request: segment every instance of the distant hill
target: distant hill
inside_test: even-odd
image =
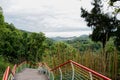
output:
[[[79,37],[74,36],[72,37],[52,37],[51,39],[55,40],[56,41],[62,41],[73,40],[80,39],[84,40],[85,38],[85,40],[89,38],[89,36],[87,35],[82,35]]]
[[[52,37],[51,39],[55,40],[56,41],[61,41],[72,40],[76,38],[77,37]]]

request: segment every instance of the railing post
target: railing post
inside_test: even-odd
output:
[[[72,80],[74,80],[74,73],[75,75],[74,71],[74,67],[72,62],[70,62],[72,69]]]
[[[48,75],[50,79],[50,71],[48,71]]]
[[[48,69],[47,71],[46,75],[47,73],[49,80],[50,78],[50,71]]]
[[[60,76],[61,74],[60,80],[62,80],[62,71],[60,67],[59,66]]]
[[[8,80],[13,80],[14,78],[12,74],[10,74],[8,78]]]
[[[51,72],[53,77],[53,80],[54,80],[54,76],[53,72]]]
[[[92,74],[93,73],[89,72],[90,78],[90,80],[93,80]]]

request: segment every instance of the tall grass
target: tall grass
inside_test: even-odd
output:
[[[49,64],[51,68],[52,68],[59,65],[59,64],[63,64],[62,63],[67,61],[68,60],[73,60],[83,65],[96,71],[97,72],[102,74],[113,79],[114,80],[116,80],[117,76],[118,72],[119,74],[118,67],[118,54],[117,50],[113,50],[112,52],[106,52],[104,55],[102,51],[100,52],[101,51],[97,52],[92,52],[91,50],[87,50],[87,51],[81,53],[78,51],[70,47],[68,48],[66,47],[65,49],[61,50],[60,51],[60,46],[57,50],[56,48],[56,53],[55,51],[53,55],[51,49],[45,57],[43,57],[43,59],[44,61],[48,63],[46,64]]]

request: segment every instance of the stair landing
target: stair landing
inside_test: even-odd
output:
[[[48,75],[40,74],[37,69],[25,68],[24,70],[19,73],[15,74],[15,80],[49,80],[47,76]]]

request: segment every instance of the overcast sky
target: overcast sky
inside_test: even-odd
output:
[[[35,32],[43,32],[49,37],[59,36],[66,37],[75,36],[79,36],[83,34],[89,34],[91,33],[91,29],[86,26],[86,21],[85,23],[84,19],[80,18],[80,10],[81,6],[84,6],[84,8],[92,8],[90,2],[91,0],[56,0],[0,0],[0,5],[3,9],[4,14],[6,23],[7,22],[12,23],[19,29]]]

